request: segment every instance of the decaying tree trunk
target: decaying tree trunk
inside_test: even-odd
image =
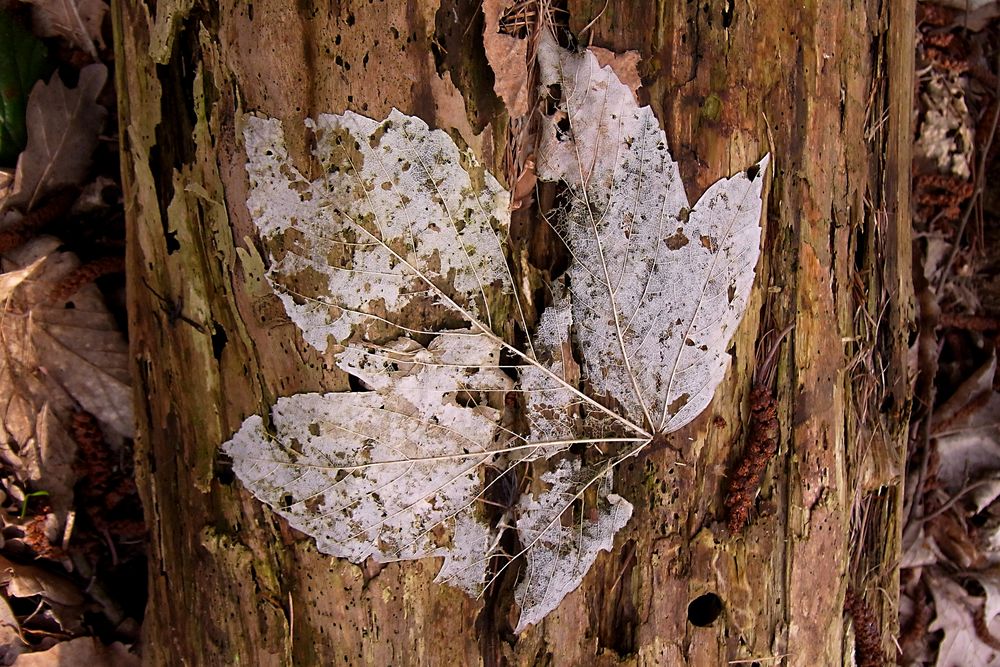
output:
[[[348,109],[381,119],[394,107],[460,137],[501,174],[507,121],[483,52],[478,3],[426,0],[275,1],[119,0],[114,12],[129,242],[130,333],[136,379],[140,483],[151,533],[150,598],[145,624],[145,656],[152,664],[725,664],[730,661],[804,665],[841,664],[855,647],[843,606],[848,585],[877,612],[885,654],[892,649],[908,392],[904,352],[910,319],[908,190],[913,16],[908,0],[795,3],[714,0],[703,2],[569,0],[563,19],[582,43],[641,53],[642,95],[661,120],[693,201],[709,184],[773,152],[764,248],[748,314],[734,341],[732,368],[705,415],[672,438],[682,457],[656,450],[624,465],[616,485],[637,507],[611,554],[602,554],[580,588],[541,624],[513,637],[510,594],[474,601],[451,587],[431,583],[438,564],[432,561],[361,567],[324,556],[235,483],[217,450],[247,415],[266,412],[279,395],[348,387],[329,359],[303,344],[263,277],[264,263],[246,207],[247,181],[239,118],[252,110],[282,119],[296,164],[309,172],[303,118]],[[755,351],[793,324],[775,359],[778,447],[742,532],[727,529],[725,494],[747,441]],[[527,271],[536,249],[512,257]],[[512,243],[531,244],[530,225]]]

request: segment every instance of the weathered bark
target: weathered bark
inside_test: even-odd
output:
[[[732,660],[821,666],[843,662],[853,648],[842,608],[848,583],[879,611],[887,653],[894,633],[902,469],[909,398],[904,353],[910,313],[908,188],[913,15],[908,0],[796,3],[612,1],[582,41],[618,50],[639,49],[646,97],[663,123],[693,200],[711,182],[774,152],[763,256],[748,315],[735,338],[732,370],[706,415],[672,439],[686,465],[673,464],[670,451],[654,452],[625,465],[616,485],[636,506],[635,515],[577,590],[544,623],[515,637],[509,634],[510,594],[479,602],[431,581],[438,566],[432,560],[365,568],[322,555],[241,489],[218,459],[218,448],[249,414],[266,412],[279,394],[348,387],[329,359],[304,345],[263,279],[263,261],[245,205],[247,186],[238,118],[255,109],[282,120],[295,160],[308,172],[303,117],[351,109],[381,119],[393,106],[462,136],[490,165],[501,166],[506,124],[481,47],[477,2],[323,0],[202,3],[196,0],[119,1],[114,10],[129,244],[130,332],[136,379],[140,483],[151,532],[150,602],[145,623],[145,657],[152,664],[581,664],[723,664]],[[742,535],[726,534],[723,508],[726,474],[743,447],[756,342],[765,330],[796,324],[778,360],[779,451],[764,479],[753,522]],[[705,628],[688,622],[688,604],[705,592],[719,595],[723,613]],[[578,34],[605,6],[604,0],[570,0],[569,27]],[[513,259],[538,276],[522,252]]]

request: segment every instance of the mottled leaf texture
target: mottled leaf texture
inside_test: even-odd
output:
[[[563,598],[578,587],[600,551],[611,551],[615,533],[626,525],[634,507],[618,495],[611,493],[612,480],[610,470],[581,472],[579,461],[562,460],[554,471],[543,475],[542,480],[552,486],[537,498],[527,495],[519,501],[517,527],[519,537],[526,542],[524,574],[515,591],[515,600],[522,610],[515,632],[519,633],[528,626],[538,622],[558,605]],[[608,518],[597,522],[578,519],[571,525],[562,525],[559,521],[568,502],[574,501],[579,490],[595,480],[596,471],[598,478],[598,511]]]
[[[638,423],[644,421],[658,431],[671,432],[691,421],[708,405],[729,364],[726,348],[744,312],[759,251],[761,174],[768,160],[710,187],[695,206],[690,209],[679,172],[667,149],[666,138],[649,106],[639,107],[633,95],[608,66],[602,69],[592,52],[574,53],[561,49],[549,35],[539,49],[542,85],[548,89],[557,85],[561,93],[555,113],[543,125],[537,168],[540,179],[565,181],[572,197],[558,228],[574,258],[568,272],[577,337],[581,347],[585,378],[596,391],[616,399]]]
[[[319,550],[356,561],[444,557],[438,579],[477,595],[509,566],[517,569],[518,632],[538,622],[580,584],[600,552],[612,549],[615,535],[630,519],[633,505],[613,491],[613,469],[658,436],[687,424],[708,404],[728,365],[727,347],[744,311],[759,251],[762,173],[768,160],[712,186],[692,208],[651,109],[637,105],[633,91],[589,52],[570,54],[548,38],[538,48],[544,92],[559,91],[542,123],[538,160],[540,177],[564,184],[567,203],[552,218],[572,258],[568,271],[551,285],[552,301],[533,330],[527,327],[505,258],[509,195],[473,156],[459,149],[449,136],[395,110],[381,123],[350,112],[306,122],[313,134],[313,175],[306,176],[290,162],[279,120],[248,117],[244,129],[250,184],[248,208],[270,254],[267,277],[308,344],[325,351],[333,342],[337,364],[368,391],[294,395],[279,399],[267,419],[252,415],[224,446],[243,485],[297,528],[315,537]],[[497,335],[511,319],[528,338],[518,346]],[[537,477],[518,495],[529,460]]]
[[[285,245],[273,258],[266,276],[283,301],[290,317],[302,330],[307,342],[324,351],[329,335],[340,342],[350,337],[353,325],[365,322],[371,316],[396,316],[418,296],[426,295],[429,282],[442,290],[428,297],[437,302],[446,300],[474,315],[485,314],[484,289],[490,285],[510,289],[510,279],[497,235],[507,229],[509,195],[489,173],[470,156],[462,154],[444,131],[430,131],[424,122],[394,110],[383,123],[349,112],[341,116],[322,114],[316,122],[306,121],[317,137],[314,153],[322,175],[311,182],[290,165],[279,121],[250,118],[246,141],[251,192],[247,205],[264,239],[280,235]],[[298,234],[288,234],[289,221]]]
[[[458,387],[505,390],[512,381],[497,368],[500,349],[492,340],[468,333],[452,337],[438,336],[426,350],[409,340],[377,353],[352,345],[339,357],[339,365],[372,387],[375,391],[331,394],[305,394],[279,399],[272,411],[274,438],[268,434],[260,417],[250,417],[226,448],[234,459],[234,470],[256,497],[279,509],[294,527],[315,537],[320,551],[359,562],[370,556],[385,561],[441,555],[447,557],[441,575],[475,596],[482,592],[491,540],[489,527],[476,518],[476,498],[480,490],[479,467],[494,461],[494,439],[499,428],[496,411],[487,407],[465,408],[456,401]],[[258,451],[262,442],[274,442],[263,456]],[[467,456],[447,458],[459,451]]]

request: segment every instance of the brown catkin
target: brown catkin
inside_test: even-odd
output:
[[[102,258],[85,263],[66,275],[53,289],[49,296],[50,302],[57,304],[66,301],[84,286],[105,275],[124,272],[124,258],[119,256],[111,256]]]
[[[79,411],[73,415],[70,427],[71,434],[78,447],[75,469],[82,483],[78,488],[77,500],[98,531],[105,531],[117,541],[134,541],[142,537],[146,530],[141,515],[136,486],[134,480],[116,468],[114,459],[96,417],[84,411]]]
[[[917,178],[914,184],[914,200],[925,212],[931,209],[941,211],[941,217],[946,220],[951,221],[957,220],[961,212],[961,205],[974,193],[974,184],[969,180],[954,176],[939,174],[925,174]]]
[[[42,206],[27,214],[19,221],[0,230],[0,253],[8,253],[39,234],[43,229],[70,209],[77,197],[77,192],[72,189],[61,191],[49,197]]]
[[[942,27],[950,25],[955,22],[955,10],[933,3],[922,3],[917,3],[917,18],[918,24],[924,24],[937,27]]]
[[[729,531],[733,533],[741,531],[749,522],[754,500],[760,486],[766,467],[777,451],[777,439],[779,427],[776,402],[771,392],[765,385],[756,384],[751,393],[750,401],[751,413],[748,429],[748,441],[743,456],[730,474],[730,481],[725,502],[727,510]]]
[[[881,634],[878,622],[874,612],[861,596],[849,587],[845,597],[844,610],[852,619],[855,637],[855,662],[858,667],[882,667],[887,663],[881,647]]]

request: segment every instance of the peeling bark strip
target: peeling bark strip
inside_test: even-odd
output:
[[[507,133],[476,20],[468,20],[466,3],[266,0],[213,2],[113,2],[128,234],[129,313],[139,429],[138,479],[151,529],[150,588],[144,659],[151,664],[299,664],[720,665],[735,661],[819,665],[844,663],[843,610],[836,600],[814,594],[817,562],[836,580],[850,507],[839,491],[855,441],[844,430],[854,417],[852,400],[845,400],[843,341],[853,339],[854,284],[871,289],[874,272],[854,272],[865,246],[879,255],[893,298],[891,341],[901,352],[880,359],[884,369],[905,368],[908,234],[909,103],[896,103],[912,93],[912,3],[899,0],[851,6],[837,0],[808,3],[692,3],[568,0],[565,15],[572,35],[615,52],[639,50],[644,94],[664,129],[691,196],[766,152],[764,116],[772,123],[777,175],[769,199],[768,253],[745,320],[733,336],[734,363],[710,409],[734,425],[749,378],[764,294],[775,321],[798,320],[796,349],[781,380],[782,447],[788,449],[788,482],[775,485],[773,501],[779,510],[759,540],[719,541],[711,520],[720,513],[718,466],[727,459],[733,433],[698,421],[670,437],[686,449],[685,466],[667,464],[668,449],[620,464],[614,491],[635,501],[634,516],[617,538],[634,544],[634,557],[599,557],[583,582],[544,622],[512,637],[513,617],[475,627],[484,603],[431,583],[440,564],[430,560],[363,568],[318,553],[312,540],[282,541],[277,517],[223,473],[217,449],[249,415],[266,412],[279,396],[349,388],[332,356],[304,345],[267,284],[265,260],[245,204],[248,187],[237,119],[249,109],[283,122],[290,160],[312,179],[311,138],[301,120],[322,110],[385,118],[394,107],[448,133],[497,174]],[[513,234],[508,261],[540,310],[550,281],[527,261],[537,242],[526,232]],[[206,327],[170,326],[151,316],[162,304],[143,282],[184,303],[184,314]],[[710,591],[720,596],[725,611],[707,628],[688,624],[687,605]],[[893,540],[866,571],[893,571]],[[882,515],[894,517],[897,482],[889,479]],[[224,331],[228,342],[217,357],[211,331]],[[906,411],[905,377],[894,405]],[[504,337],[515,341],[510,313]]]

